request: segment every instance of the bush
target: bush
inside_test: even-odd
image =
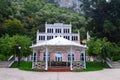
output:
[[[114,61],[116,61],[120,60],[120,56],[115,56],[111,59]]]
[[[0,55],[0,61],[3,61],[5,58],[5,56],[1,54]]]

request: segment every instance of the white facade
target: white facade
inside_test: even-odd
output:
[[[57,23],[51,24],[47,24],[46,22],[45,27],[45,31],[46,32],[42,33],[38,31],[37,30],[37,35],[36,44],[32,45],[31,47],[33,50],[33,62],[32,69],[43,69],[47,70],[52,67],[59,66],[59,67],[62,65],[55,65],[52,63],[60,62],[60,63],[64,62],[65,63],[64,67],[68,67],[71,69],[69,70],[77,69],[86,68],[85,55],[85,51],[86,47],[85,45],[81,45],[80,42],[79,32],[77,33],[72,33],[72,25],[70,24]],[[69,64],[71,65],[68,65]]]
[[[37,41],[35,42],[39,43],[40,41],[40,43],[44,41],[52,39],[59,36],[60,37],[62,37],[69,40],[74,41],[79,43],[80,41],[80,36],[79,35],[81,34],[77,33],[72,33],[72,25],[70,24],[57,23],[51,24],[47,24],[46,22],[45,27],[45,33],[40,33],[42,32],[37,31]]]

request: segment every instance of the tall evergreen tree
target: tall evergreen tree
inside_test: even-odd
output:
[[[99,38],[107,37],[108,39],[109,40],[113,42],[119,43],[120,41],[120,0],[110,0],[110,2],[106,2],[106,0],[84,0],[83,3],[83,8],[86,18],[90,18],[92,20],[88,23],[87,27],[87,31],[88,29],[91,33],[91,36]]]

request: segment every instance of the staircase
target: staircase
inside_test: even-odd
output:
[[[0,61],[0,68],[8,68],[10,63],[10,61]]]
[[[112,61],[108,58],[106,58],[106,62],[110,68],[115,69],[120,69],[120,61]]]
[[[111,64],[113,69],[118,69],[119,68],[120,70],[120,62],[112,62]]]
[[[12,54],[9,59],[7,60],[9,61],[0,61],[0,68],[7,68],[12,67],[10,66],[14,63],[15,59],[14,61],[14,56]]]

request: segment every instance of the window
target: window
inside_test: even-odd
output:
[[[85,54],[81,53],[80,58],[81,61],[84,61],[84,55]]]
[[[44,62],[46,60],[46,56],[44,52],[43,59]],[[48,61],[50,61],[50,54],[48,54],[47,59],[48,57]]]
[[[53,33],[53,29],[49,28],[47,29],[47,33]]]
[[[47,36],[47,40],[53,39],[53,36]]]
[[[55,33],[61,33],[61,29],[55,29]]]
[[[69,29],[65,29],[64,28],[63,33],[69,33]]]
[[[72,41],[77,41],[78,40],[78,36],[72,36]]]
[[[70,37],[68,36],[64,36],[64,38],[70,40]]]
[[[69,53],[68,56],[68,61],[71,61],[71,55]],[[72,54],[72,60],[74,61],[74,54]]]
[[[35,52],[33,55],[33,62],[36,62],[37,58],[37,54]]]
[[[39,36],[39,40],[45,40],[45,36]]]
[[[56,53],[55,56],[55,61],[59,61],[58,62],[62,61],[62,54],[60,53]]]

